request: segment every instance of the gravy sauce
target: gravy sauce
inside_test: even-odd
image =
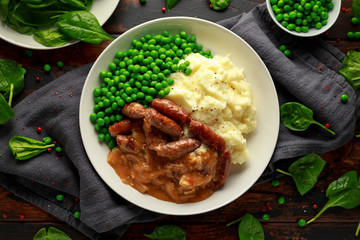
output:
[[[107,160],[121,179],[123,183],[127,184],[141,192],[148,194],[158,199],[178,203],[188,203],[201,201],[213,195],[214,189],[211,184],[218,179],[216,168],[218,157],[218,152],[210,147],[206,151],[192,152],[182,157],[173,159],[164,157],[159,157],[155,151],[150,150],[147,146],[143,129],[140,127],[135,127],[130,135],[134,140],[134,152],[129,152],[117,147],[109,152]]]

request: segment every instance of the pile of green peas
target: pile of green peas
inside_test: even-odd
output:
[[[174,79],[170,78],[170,74],[178,71],[182,72],[186,75],[190,75],[192,72],[189,61],[180,61],[185,59],[185,56],[191,53],[198,53],[208,58],[213,58],[210,50],[203,50],[203,46],[196,43],[196,36],[188,36],[187,32],[181,30],[178,34],[170,35],[168,31],[163,31],[162,34],[148,34],[138,39],[132,40],[130,48],[125,51],[119,51],[115,53],[115,57],[113,62],[109,63],[108,70],[104,70],[99,73],[102,80],[100,87],[94,88],[93,92],[94,100],[94,106],[93,113],[90,114],[90,120],[94,123],[94,127],[98,134],[98,138],[101,142],[106,141],[111,150],[116,145],[116,141],[110,134],[108,128],[113,124],[122,120],[124,117],[121,112],[121,108],[127,103],[133,102],[137,102],[141,104],[146,108],[150,105],[153,99],[157,97],[162,98],[170,93],[170,88],[174,83]]]
[[[290,31],[303,32],[305,33],[309,31],[310,28],[320,29],[327,24],[328,15],[329,11],[333,9],[334,5],[331,0],[270,0],[273,12],[275,13],[276,19],[279,23]]]

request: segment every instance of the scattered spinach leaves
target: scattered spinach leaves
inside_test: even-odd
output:
[[[172,8],[179,2],[181,1],[179,0],[169,0],[165,1],[167,2],[167,8],[168,10]]]
[[[62,240],[72,240],[69,236],[62,231],[58,229],[53,227],[49,227],[47,231],[46,228],[42,228],[34,235],[33,240],[47,240],[51,239]]]
[[[150,234],[144,234],[145,236],[150,238],[154,240],[166,240],[170,239],[175,240],[185,240],[186,238],[186,234],[185,230],[175,225],[164,225],[160,227],[156,227],[152,233]]]
[[[246,213],[245,215],[238,219],[226,225],[227,226],[229,226],[240,221],[240,223],[238,229],[238,235],[240,240],[264,240],[264,232],[262,227],[260,223],[252,214]]]
[[[313,119],[313,111],[305,106],[299,103],[295,102],[287,102],[280,107],[280,114],[281,120],[285,126],[291,130],[296,131],[303,131],[307,129],[311,124],[315,124],[320,126],[332,134],[335,135],[335,133],[318,122]]]
[[[71,11],[60,16],[56,24],[60,31],[71,38],[90,43],[94,44],[98,44],[105,40],[113,40],[113,38],[103,30],[95,16],[91,13],[86,11]]]
[[[12,109],[9,105],[7,101],[5,99],[1,93],[0,95],[0,125],[4,124],[6,122],[11,119],[14,115],[14,113]]]
[[[360,89],[360,52],[354,51],[348,51],[347,54],[342,63],[342,69],[339,70],[339,72],[346,80],[352,87],[355,91]]]
[[[210,0],[211,4],[212,4],[212,8],[217,11],[220,11],[225,9],[229,6],[230,0]]]
[[[13,97],[21,92],[24,86],[24,73],[23,69],[17,62],[10,60],[0,59],[0,126],[6,122],[11,119],[14,115],[11,105]]]
[[[360,205],[360,179],[358,179],[356,171],[349,171],[333,182],[327,187],[326,195],[329,199],[328,201],[319,213],[313,218],[306,223],[309,224],[319,217],[326,209],[337,206],[342,207],[346,209],[351,209],[356,207]]]
[[[314,187],[322,170],[326,163],[319,155],[315,154],[309,154],[297,160],[288,168],[289,173],[284,171],[277,168],[277,171],[285,174],[291,176],[294,180],[298,190],[301,195],[305,194]]]
[[[56,146],[53,144],[47,144],[43,142],[29,138],[20,136],[14,136],[9,142],[9,146],[16,159],[21,160],[25,160],[33,157],[47,150],[50,148]]]

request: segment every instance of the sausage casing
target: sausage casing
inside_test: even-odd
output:
[[[145,112],[145,118],[149,123],[151,125],[169,135],[175,137],[181,137],[183,134],[183,128],[177,123],[173,120],[163,115],[153,108],[147,108]]]
[[[135,102],[131,102],[124,105],[121,110],[123,114],[133,119],[142,119],[144,118],[145,110],[146,110],[144,106],[140,104]]]
[[[194,138],[182,138],[184,139],[180,139],[177,141],[169,142],[164,144],[160,144],[159,146],[155,148],[155,150],[159,156],[173,158],[177,158],[185,155],[191,152],[192,152],[201,146],[201,142],[198,140]]]
[[[109,127],[109,132],[111,136],[115,137],[120,134],[127,134],[131,133],[133,126],[134,128],[134,123],[132,120],[128,119],[125,119],[121,121],[114,124]]]
[[[187,124],[189,123],[191,119],[190,114],[181,107],[172,102],[171,100],[157,98],[152,101],[152,105],[151,106],[159,112],[169,117],[170,118],[183,124]]]
[[[216,134],[216,133],[203,123],[199,121],[192,119],[191,118],[189,129],[195,136],[196,137],[203,141],[207,144],[214,148],[214,149],[222,151],[225,147],[225,140],[220,136]]]

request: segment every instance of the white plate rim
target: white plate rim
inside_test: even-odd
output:
[[[123,38],[140,28],[144,27],[150,24],[160,23],[167,20],[179,21],[197,21],[214,26],[226,32],[247,46],[260,61],[265,73],[270,81],[267,85],[271,88],[270,90],[274,95],[271,101],[275,103],[277,107],[273,109],[274,111],[272,116],[276,125],[272,126],[272,131],[274,135],[269,144],[269,149],[271,149],[271,154],[267,156],[266,162],[257,172],[257,176],[252,179],[248,182],[248,186],[240,191],[232,197],[227,199],[220,204],[204,209],[186,211],[189,205],[198,204],[200,203],[179,204],[183,206],[184,207],[180,207],[181,211],[178,210],[162,209],[155,205],[149,206],[133,198],[133,196],[130,197],[121,192],[110,182],[105,179],[106,176],[102,175],[96,163],[96,159],[92,159],[91,154],[89,157],[89,152],[91,152],[91,148],[89,144],[85,144],[88,142],[84,135],[88,130],[83,123],[85,121],[90,122],[88,116],[83,114],[86,112],[84,104],[86,96],[85,90],[91,76],[98,75],[94,68],[101,60],[105,52],[105,50],[100,54],[89,72],[81,95],[79,111],[81,137],[84,145],[85,150],[95,170],[109,187],[115,191],[118,194],[127,200],[138,206],[151,211],[164,214],[175,215],[193,215],[208,212],[224,206],[235,200],[247,191],[258,179],[266,168],[275,148],[278,136],[280,119],[279,115],[278,100],[274,83],[267,68],[257,53],[252,48],[252,47],[236,34],[225,28],[217,24],[204,19],[189,17],[166,17],[163,18],[152,20],[139,25],[127,31],[111,43],[107,48],[112,48],[112,46],[116,45],[119,38]],[[128,186],[130,191],[137,192],[135,195],[140,193]],[[147,196],[158,201],[163,202],[165,201],[158,200],[150,196]],[[223,191],[221,188],[214,193]],[[168,203],[170,204],[180,205],[174,203]],[[247,160],[251,162],[251,159]],[[243,166],[240,167],[242,170]]]

